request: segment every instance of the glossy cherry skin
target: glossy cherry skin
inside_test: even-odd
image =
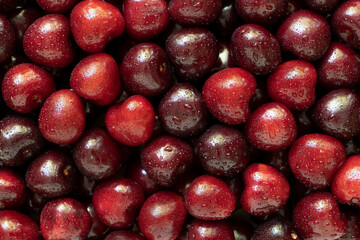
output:
[[[81,62],[76,65],[71,74],[70,81],[70,85],[73,90],[80,96],[98,105],[102,106],[107,105],[115,101],[120,94],[121,83],[120,79],[120,75],[118,66],[115,60],[109,55],[105,53],[97,53],[84,58]]]
[[[101,180],[113,176],[120,168],[124,162],[125,159],[122,157],[120,149],[118,144],[105,130],[98,128],[90,129],[83,134],[81,138],[76,144],[73,150],[73,157],[77,166],[81,173],[85,175],[94,179]]]
[[[231,50],[235,65],[236,65],[247,70],[251,73],[255,75],[265,75],[273,71],[278,65],[282,61],[281,56],[281,51],[280,46],[275,36],[271,34],[268,30],[259,25],[253,24],[245,24],[236,29],[232,35],[231,40]]]
[[[234,195],[229,187],[221,179],[214,177],[210,175],[202,175],[194,180],[186,191],[185,196],[185,205],[188,212],[193,216],[199,219],[208,220],[218,220],[228,218],[235,209],[235,199]]]
[[[347,221],[345,216],[339,209],[338,204],[335,198],[331,193],[325,192],[314,192],[307,195],[298,202],[295,207],[293,213],[293,222],[296,228],[303,238],[308,239],[335,239],[339,238],[345,234],[347,226]]]
[[[15,115],[10,115],[0,121],[0,163],[6,166],[18,166],[23,164],[27,162],[32,159],[41,152],[44,147],[46,143],[45,139],[42,136],[38,126],[36,122],[29,118],[23,116]]]
[[[236,8],[241,18],[246,22],[263,25],[264,26],[269,26],[273,25],[277,23],[281,20],[283,20],[286,15],[287,9],[287,0],[261,0],[257,1],[247,0],[236,0]]]
[[[189,230],[189,240],[216,240],[220,239],[225,240],[235,240],[233,231],[232,227],[229,222],[228,222],[224,220],[210,221],[195,219],[191,224]]]
[[[45,11],[49,13],[65,13],[69,12],[72,8],[79,0],[63,0],[59,1],[47,0],[36,0],[37,4]]]
[[[72,161],[67,155],[62,152],[55,150],[50,150],[40,155],[34,160],[32,161],[27,170],[26,175],[26,183],[29,188],[34,192],[47,198],[61,197],[73,191],[75,185],[78,177],[78,172],[75,165]]]
[[[218,45],[215,37],[209,30],[202,28],[185,28],[173,33],[167,38],[165,46],[166,52],[174,65],[180,77],[186,81],[195,81],[205,76],[211,69],[214,65],[218,56]]]
[[[159,119],[165,131],[173,135],[181,137],[188,137],[197,135],[205,130],[207,126],[209,117],[205,103],[202,98],[201,94],[197,91],[195,87],[187,83],[181,83],[172,87],[164,96],[159,104],[158,109]]]
[[[331,190],[334,195],[339,202],[346,204],[353,205],[357,207],[360,206],[360,191],[359,193],[360,185],[359,177],[360,171],[360,161],[359,163],[360,155],[355,155],[350,157],[340,166],[338,170],[335,174],[332,181],[331,186]]]
[[[82,101],[78,95],[71,90],[63,89],[55,92],[46,100],[41,109],[38,122],[39,122],[39,127],[43,136],[49,141],[58,144],[70,144],[76,142],[81,136],[84,130],[85,126],[85,114],[84,107]]]
[[[45,240],[58,239],[85,239],[85,238],[89,232],[92,225],[92,220],[90,215],[83,204],[73,199],[69,198],[61,198],[54,200],[50,201],[46,204],[41,213],[40,220],[40,227],[42,235]]]
[[[7,209],[13,209],[18,208],[24,203],[27,198],[27,191],[24,179],[19,173],[14,170],[10,168],[1,168],[0,171],[0,210]]]
[[[330,40],[331,36],[330,32],[330,28],[326,20],[321,16],[308,10],[300,10],[288,17],[278,28],[276,36],[282,49],[295,55],[302,60],[313,61],[320,59],[326,52],[330,44]]]
[[[168,191],[160,191],[148,197],[142,206],[139,215],[139,227],[141,231],[147,239],[151,240],[156,239],[175,239],[180,233],[186,217],[187,213],[185,207],[184,201],[182,197],[172,192]]]
[[[218,72],[209,77],[205,82],[202,90],[202,94],[207,107],[211,114],[220,121],[227,124],[234,125],[244,123],[247,119],[250,113],[249,106],[249,102],[252,96],[254,95],[256,87],[256,79],[247,71],[240,68],[228,68]]]
[[[232,177],[243,171],[250,160],[250,155],[248,146],[243,135],[234,127],[223,125],[213,125],[198,139],[196,147],[196,153],[201,162],[204,169],[209,173],[216,176],[228,177]]]
[[[0,14],[0,63],[3,63],[9,59],[13,53],[15,49],[15,33],[13,28],[11,24],[7,19],[6,17]]]
[[[290,149],[288,157],[290,167],[295,177],[304,185],[313,189],[323,189],[330,185],[332,178],[340,164],[344,162],[346,158],[346,153],[344,145],[340,141],[333,137],[323,134],[307,134],[296,140]]]
[[[132,232],[127,230],[119,230],[121,231],[116,231],[109,234],[104,240],[146,240],[146,239],[137,233]]]
[[[318,80],[319,84],[324,88],[330,89],[347,88],[351,88],[357,85],[360,81],[360,56],[353,50],[349,47],[344,44],[336,42],[332,42],[328,50],[324,56],[321,60],[318,67],[318,73],[319,71]]]
[[[98,52],[104,49],[109,41],[121,35],[125,29],[125,20],[120,11],[114,6],[106,2],[98,0],[95,1],[91,0],[86,0],[78,3],[72,10],[70,17],[70,24],[72,33],[77,44],[80,48],[87,52]]]
[[[38,19],[28,27],[24,35],[23,44],[24,51],[28,58],[36,64],[46,67],[53,68],[63,68],[69,65],[75,58],[75,49],[70,45],[69,41],[71,34],[69,20],[65,16],[57,14],[49,14],[51,15],[46,15]]]
[[[100,220],[104,223],[109,227],[113,229],[121,229],[126,228],[130,226],[134,223],[137,216],[138,216],[138,212],[143,203],[145,199],[144,192],[139,184],[133,180],[125,178],[116,178],[111,180],[106,181],[97,186],[93,194],[92,201],[95,211]]]
[[[179,177],[184,174],[184,172],[190,168],[194,157],[194,154],[191,146],[186,142],[175,137],[164,135],[150,142],[142,149],[141,154],[141,161],[142,165],[150,177],[156,181],[159,185],[163,186],[168,187],[174,184]]]
[[[244,190],[241,196],[240,200],[242,208],[247,212],[253,215],[257,216],[261,216],[268,215],[274,213],[279,210],[284,206],[287,201],[289,197],[290,186],[287,180],[281,172],[274,168],[268,165],[259,163],[254,163],[247,167],[244,171],[242,176],[244,183]]]
[[[171,16],[174,21],[184,26],[199,26],[208,25],[216,19],[219,14],[221,10],[221,0],[200,0],[196,1],[190,0],[170,0],[169,5],[169,11]]]
[[[280,103],[274,102],[270,102],[262,105],[254,111],[246,123],[245,128],[245,134],[248,140],[252,145],[258,149],[265,151],[279,151],[284,149],[288,147],[295,141],[297,134],[297,128],[295,120],[292,114],[288,108],[284,105]]]
[[[173,81],[171,64],[164,50],[159,45],[152,43],[140,43],[131,48],[126,54],[121,63],[120,70],[123,81],[125,85],[131,92],[145,96],[157,96],[163,94],[169,88]]]
[[[164,0],[140,0],[136,1],[128,0],[123,0],[123,12],[126,24],[126,32],[134,39],[141,41],[147,41],[157,36],[163,32],[169,24],[170,20],[170,16],[167,2]]]
[[[360,131],[360,119],[359,115],[360,111],[360,98],[356,93],[346,89],[338,89],[330,92],[317,101],[312,111],[312,118],[315,123],[320,129],[328,134],[338,138],[342,140],[350,140],[354,136]]]
[[[328,13],[332,11],[336,6],[339,2],[339,0],[305,0],[305,2],[309,9],[321,13]]]
[[[265,239],[270,240],[301,240],[302,238],[297,232],[295,228],[291,222],[283,218],[279,217],[276,217],[269,219],[264,222],[258,226],[251,238],[253,240],[261,240]]]
[[[315,91],[317,80],[317,73],[315,67],[311,63],[301,60],[292,60],[282,64],[268,77],[267,82],[267,88],[269,97],[274,101],[282,103],[291,109],[299,111],[304,110],[308,108],[315,103],[316,96]]]
[[[360,49],[360,27],[358,23],[360,19],[360,0],[350,0],[342,3],[335,11],[332,16],[331,21],[331,25],[336,35],[342,40],[348,44],[353,48]]]
[[[39,226],[31,218],[24,214],[11,210],[2,210],[0,213],[0,235],[2,240],[26,239],[29,240],[40,240],[41,236],[39,230]]]
[[[119,142],[128,146],[137,146],[146,143],[150,138],[152,134],[154,128],[155,118],[155,113],[153,107],[149,101],[144,97],[140,95],[135,95],[130,97],[123,102],[110,107],[106,113],[105,120],[105,124],[108,131],[113,138]]]
[[[35,65],[26,63],[24,64],[19,64],[13,67],[6,73],[2,82],[2,95],[7,105],[12,109],[17,112],[22,113],[28,113],[38,108],[40,108],[45,101],[55,90],[55,83],[50,73],[43,69]]]
[[[96,214],[92,203],[90,202],[92,201],[87,201],[89,202],[85,202],[84,205],[91,217],[92,221],[92,225],[90,230],[86,238],[88,240],[95,240],[104,239],[104,237],[107,233],[109,230],[109,229],[99,218]]]

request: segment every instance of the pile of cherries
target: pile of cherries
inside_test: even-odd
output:
[[[360,239],[360,48],[360,0],[106,0],[0,0],[0,239],[5,240],[79,240],[83,239],[130,240],[205,240]]]

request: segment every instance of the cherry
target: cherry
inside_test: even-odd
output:
[[[10,22],[1,14],[0,15],[0,63],[3,63],[9,59],[13,53],[15,49],[15,33],[13,28]]]
[[[49,201],[42,210],[40,218],[40,226],[41,232],[45,240],[56,239],[85,239],[85,238],[89,232],[92,225],[92,220],[90,215],[87,211],[84,205],[77,201],[73,199],[69,198],[60,198],[55,200]]]
[[[288,155],[289,149],[285,149],[277,152],[264,152],[263,159],[263,163],[271,166],[275,168],[281,172],[287,179],[290,179],[292,175],[292,172],[288,162]]]
[[[19,208],[26,200],[28,196],[26,187],[25,182],[23,178],[19,173],[14,170],[10,168],[1,168],[0,171],[0,209],[12,209]]]
[[[275,70],[279,63],[282,61],[281,56],[281,51],[280,46],[276,38],[267,30],[259,25],[253,24],[245,24],[236,29],[233,33],[231,39],[231,50],[234,61],[236,65],[243,68],[247,70],[251,73],[255,75],[265,75]]]
[[[86,1],[81,1],[71,10],[70,21],[71,31],[78,46],[85,51],[90,52],[98,52],[104,50],[108,42],[122,34],[125,29],[125,20],[120,11],[114,6],[106,2],[98,0],[84,0]]]
[[[84,205],[91,217],[92,221],[92,225],[90,230],[86,238],[88,240],[92,240],[103,239],[109,230],[109,229],[99,218],[96,214],[93,206],[90,200],[89,202],[85,202]]]
[[[328,13],[332,11],[336,6],[339,2],[339,0],[305,0],[306,5],[312,10],[321,13]]]
[[[150,138],[152,134],[154,128],[155,118],[155,113],[153,107],[149,101],[144,97],[140,95],[135,95],[126,99],[124,102],[116,104],[112,106],[107,110],[105,118],[105,123],[107,130],[112,137],[119,142],[128,146],[137,146],[146,143]]]
[[[300,10],[289,16],[280,26],[277,31],[276,36],[283,50],[292,53],[302,60],[313,61],[320,59],[324,55],[328,48],[330,44],[330,40],[331,36],[330,32],[330,28],[328,24],[325,19],[321,16],[308,10]]]
[[[79,0],[64,0],[60,1],[44,0],[36,0],[36,1],[41,8],[45,11],[51,13],[66,13],[70,11],[73,7]]]
[[[218,220],[223,219],[229,217],[235,208],[235,199],[234,195],[229,187],[221,179],[214,177],[210,175],[202,175],[194,180],[186,191],[185,196],[185,205],[188,213],[195,217],[199,219],[208,220]]]
[[[63,68],[69,65],[75,59],[75,50],[70,44],[69,39],[71,35],[69,20],[65,16],[57,14],[49,14],[51,15],[46,15],[38,19],[29,26],[25,33],[23,40],[23,45],[24,51],[28,58],[36,64],[46,67],[55,68]]]
[[[252,96],[254,95],[256,87],[256,79],[247,71],[240,68],[229,68],[220,71],[210,76],[205,82],[202,90],[202,94],[207,107],[211,114],[220,121],[224,123],[234,125],[244,123],[250,114],[249,106],[249,102]]]
[[[41,109],[39,116],[39,127],[42,134],[48,141],[59,144],[70,144],[76,142],[81,136],[84,130],[85,126],[85,116],[84,107],[80,98],[77,94],[70,90],[64,89],[55,92],[46,100]]]
[[[138,234],[127,230],[119,230],[121,231],[117,231],[113,232],[107,236],[104,240],[146,240],[145,238]]]
[[[196,171],[193,169],[182,176],[182,178],[179,178],[177,182],[173,185],[172,184],[171,189],[181,196],[185,197],[185,193],[194,180],[196,178],[200,176],[202,174],[198,171]]]
[[[287,16],[289,16],[293,13],[300,10],[305,8],[306,7],[304,1],[300,0],[288,0],[288,4],[286,17]]]
[[[265,239],[270,240],[289,240],[287,239],[295,240],[299,240],[303,238],[299,235],[294,227],[291,222],[283,218],[279,217],[275,217],[265,221],[264,223],[260,224],[256,230],[255,231],[251,239],[254,240],[261,240]]]
[[[114,178],[116,179],[109,180],[102,183],[97,186],[93,194],[92,201],[96,214],[102,222],[112,229],[121,229],[126,228],[130,226],[134,223],[136,218],[138,214],[139,209],[142,205],[145,199],[144,193],[140,185],[136,182],[130,179],[124,178]]]
[[[104,53],[96,53],[85,58],[76,65],[73,70],[71,74],[70,81],[70,85],[73,90],[80,96],[98,105],[102,106],[107,105],[113,102],[117,99],[120,94],[120,89],[121,85],[119,69],[117,64],[115,60],[109,55]]]
[[[139,215],[139,227],[141,231],[147,239],[175,239],[180,233],[186,217],[187,213],[185,208],[184,201],[182,197],[172,192],[168,191],[162,191],[155,193],[148,198],[146,200],[142,206]]]
[[[220,239],[225,240],[235,240],[233,231],[232,227],[229,222],[225,221],[226,220],[209,221],[197,219],[195,219],[191,224],[189,230],[189,240],[216,240]]]

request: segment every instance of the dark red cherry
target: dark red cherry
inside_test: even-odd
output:
[[[98,128],[93,128],[84,133],[81,138],[76,144],[73,150],[73,157],[77,166],[81,173],[91,178],[95,179],[100,180],[113,176],[120,168],[124,162],[121,151],[118,144],[105,130]]]
[[[125,85],[131,92],[145,96],[157,96],[163,94],[169,88],[173,81],[171,64],[164,50],[159,45],[152,43],[141,43],[132,47],[126,54],[121,63],[120,70],[123,81]]]
[[[209,72],[216,62],[218,55],[218,45],[215,37],[209,30],[202,28],[185,28],[171,34],[168,38],[165,45],[166,52],[174,65],[180,77],[187,81],[195,81],[205,76]]]
[[[36,0],[37,4],[46,12],[53,13],[66,13],[70,11],[73,7],[79,0],[63,0],[59,1],[47,0]]]
[[[109,234],[104,240],[146,240],[145,238],[137,233],[126,230],[119,230],[121,231],[116,231]]]
[[[330,89],[345,88],[351,88],[357,85],[360,81],[360,56],[353,50],[349,47],[344,44],[336,42],[332,42],[327,52],[320,62],[318,66],[318,81],[320,85],[324,88]]]
[[[250,160],[250,156],[248,146],[243,135],[236,128],[224,125],[213,125],[198,139],[196,147],[196,153],[201,162],[204,169],[209,173],[216,176],[228,177],[232,177],[243,171]]]
[[[231,50],[230,43],[229,43],[226,41],[220,41],[218,42],[219,50],[219,54],[216,62],[210,72],[212,74],[219,71],[224,69],[229,68],[235,67],[235,64],[231,55]]]
[[[251,240],[254,230],[254,228],[250,223],[249,221],[244,220],[240,218],[235,218],[230,220],[232,221],[230,222],[233,228],[233,232],[234,234],[235,240]]]
[[[288,162],[288,155],[289,149],[284,149],[286,150],[283,150],[275,152],[264,152],[263,159],[264,159],[262,162],[275,168],[280,171],[283,175],[289,179],[292,175],[292,172]]]
[[[186,217],[187,213],[185,208],[184,201],[182,197],[172,192],[168,191],[160,191],[148,197],[142,206],[139,215],[139,227],[144,236],[148,239],[175,239],[180,233]]]
[[[117,99],[120,94],[121,83],[120,79],[120,75],[118,66],[115,60],[109,55],[105,53],[96,53],[85,58],[76,65],[71,74],[70,81],[70,85],[73,90],[80,96],[98,105],[102,106],[107,105],[113,102]]]
[[[54,68],[63,68],[69,65],[75,59],[75,50],[70,44],[69,39],[71,35],[69,20],[65,16],[57,14],[49,14],[51,15],[46,15],[38,19],[28,27],[25,33],[23,43],[24,51],[28,58],[35,63],[45,67]]]
[[[119,142],[128,146],[137,146],[146,143],[150,138],[152,134],[154,128],[155,118],[155,114],[154,109],[150,102],[144,97],[140,95],[135,95],[128,98],[123,102],[114,105],[107,110],[105,118],[105,124],[108,131],[113,138]]]
[[[26,183],[29,188],[34,192],[47,198],[61,197],[73,191],[75,185],[77,180],[78,173],[74,163],[72,161],[65,153],[55,150],[50,150],[38,156],[29,166],[26,173]]]
[[[195,219],[191,224],[189,230],[189,240],[220,240],[218,239],[227,240],[235,240],[235,239],[232,227],[230,223],[225,220],[209,221],[197,219]]]
[[[92,219],[90,215],[83,204],[73,199],[69,198],[61,198],[54,200],[50,201],[46,204],[41,213],[40,220],[40,227],[42,235],[45,240],[60,239],[85,239],[85,238],[89,232],[92,225]]]
[[[39,127],[43,136],[48,140],[54,143],[61,144],[70,144],[76,142],[81,136],[84,130],[85,126],[85,116],[84,107],[81,98],[77,94],[70,90],[64,89],[55,92],[46,100],[41,109],[39,117]]]
[[[218,220],[227,218],[231,215],[235,208],[235,199],[234,195],[231,190],[226,184],[225,182],[218,178],[214,177],[210,175],[202,175],[194,180],[190,186],[186,191],[185,196],[185,205],[188,212],[193,216],[199,219],[208,220]]]
[[[184,172],[190,168],[194,155],[192,147],[186,142],[177,138],[170,136],[165,135],[158,138],[150,142],[142,149],[141,154],[141,161],[142,165],[150,177],[156,181],[159,185],[163,186],[168,187],[174,184],[179,177],[184,174]]]
[[[220,33],[221,35],[226,37],[230,37],[234,31],[241,23],[241,21],[236,9],[235,4],[235,2],[231,0],[224,0],[226,1],[222,1],[222,7],[220,13],[217,17],[213,24],[214,29],[216,29],[216,33]]]
[[[338,37],[342,40],[348,44],[353,48],[360,49],[360,27],[358,23],[360,20],[360,0],[350,0],[342,3],[335,11],[332,16],[331,21],[331,25],[333,30]]]
[[[256,79],[247,71],[240,68],[228,68],[214,74],[209,78],[205,82],[202,90],[202,94],[207,107],[212,115],[220,121],[224,123],[234,125],[244,123],[250,114],[249,106],[249,102],[252,96],[254,95],[256,87]]]
[[[20,64],[13,67],[6,73],[2,82],[2,95],[7,105],[12,109],[17,112],[22,113],[28,113],[38,108],[40,108],[45,101],[55,90],[55,83],[50,73],[43,69],[35,65],[28,63]]]
[[[93,194],[92,201],[93,207],[94,205],[95,212],[102,222],[112,229],[121,229],[126,228],[132,225],[135,221],[139,210],[145,199],[144,193],[140,185],[136,182],[130,179],[124,178],[117,178],[115,179],[109,180],[98,185]]]
[[[262,216],[272,214],[276,212],[282,208],[288,200],[289,196],[290,187],[288,181],[280,171],[268,165],[259,163],[254,163],[246,168],[243,173],[244,189],[240,199],[242,208],[247,212],[253,215],[258,216]]]
[[[104,239],[105,236],[109,230],[109,229],[99,218],[96,214],[92,203],[90,202],[92,201],[87,201],[89,202],[85,202],[84,205],[91,217],[92,221],[92,225],[90,230],[86,238],[88,240],[97,240]]]
[[[139,0],[135,1],[131,0],[123,0],[123,12],[126,24],[126,30],[130,37],[140,41],[147,41],[161,34],[167,27],[170,21],[170,16],[167,2],[164,0]]]
[[[298,202],[295,207],[293,213],[293,222],[296,228],[303,238],[308,239],[338,239],[346,233],[347,227],[347,220],[344,214],[340,212],[338,204],[335,198],[331,193],[325,192],[314,192],[307,195]]]
[[[0,11],[3,12],[9,12],[15,9],[22,1],[20,0],[0,0]]]
[[[82,197],[87,198],[92,196],[95,189],[98,184],[98,181],[97,181],[82,174],[80,174],[78,182],[76,185],[76,190],[78,195]]]
[[[323,14],[331,12],[336,6],[339,2],[341,0],[305,0],[306,5],[312,10]]]
[[[36,240],[40,240],[41,236],[39,230],[39,226],[28,216],[23,214],[16,211],[8,210],[2,210],[0,213],[0,235],[2,240],[13,240],[17,239]]]
[[[278,65],[282,61],[281,56],[281,51],[280,46],[276,38],[267,30],[259,25],[253,24],[245,24],[235,30],[231,38],[231,50],[235,65],[243,68],[247,70],[251,73],[255,75],[265,75],[273,71]]]
[[[173,20],[178,23],[184,26],[200,26],[207,25],[214,21],[219,14],[221,10],[221,0],[200,0],[196,1],[192,0],[170,0],[169,4],[169,8],[170,14]]]
[[[326,52],[330,44],[331,35],[329,25],[325,19],[321,16],[308,10],[300,10],[289,16],[281,25],[278,29],[276,36],[282,49],[295,55],[302,60],[313,61],[320,59]]]
[[[46,142],[42,136],[37,123],[33,120],[29,118],[22,116],[14,115],[10,115],[0,121],[0,163],[6,166],[18,166],[23,164],[32,159],[40,153],[44,147]]]
[[[0,171],[0,210],[5,209],[13,209],[18,208],[24,203],[27,198],[27,191],[24,179],[19,173],[14,170],[10,168],[1,168]]]
[[[267,82],[267,88],[269,97],[274,101],[282,103],[292,110],[298,110],[296,111],[304,110],[308,108],[315,103],[316,93],[315,95],[315,90],[317,79],[317,73],[315,67],[311,63],[301,60],[292,60],[282,64],[268,77]]]
[[[360,129],[360,98],[356,93],[346,89],[338,89],[330,92],[317,101],[312,111],[312,117],[315,123],[320,129],[328,134],[338,138],[342,140],[349,140],[357,134],[359,133]]]
[[[275,217],[265,221],[265,222],[259,225],[252,236],[251,240],[265,240],[263,239],[270,240],[301,240],[302,238],[297,232],[295,228],[291,222],[283,218],[279,217]]]
[[[239,14],[242,19],[247,22],[252,23],[259,24],[265,26],[270,26],[275,24],[284,19],[286,15],[287,11],[287,0],[260,0],[256,1],[248,0],[236,0],[236,7]]]
[[[360,238],[360,214],[358,210],[359,209],[348,208],[343,209],[343,211],[345,213],[347,220],[347,230],[346,234],[340,239],[346,240],[347,239],[356,239]]]
[[[5,62],[10,58],[13,53],[15,49],[15,34],[14,29],[11,24],[7,19],[6,17],[0,14],[0,63],[4,63]]]
[[[252,145],[258,149],[266,151],[279,151],[284,149],[288,147],[295,141],[297,134],[297,128],[295,120],[292,114],[288,108],[284,105],[276,102],[266,103],[267,104],[262,105],[254,111],[246,123],[245,128],[245,133],[248,140]]]
[[[98,52],[104,50],[108,42],[122,34],[125,29],[125,20],[120,11],[114,6],[106,2],[98,0],[84,0],[86,1],[81,1],[71,10],[70,21],[71,31],[78,46],[86,52]]]
[[[176,192],[176,193],[185,197],[185,193],[194,180],[196,178],[200,176],[201,175],[201,171],[198,171],[198,169],[191,169],[193,170],[189,171],[180,178],[178,180],[175,184],[171,186],[171,189]]]
[[[207,126],[209,117],[206,106],[202,98],[201,94],[197,91],[195,87],[187,83],[181,83],[172,87],[164,96],[159,104],[158,109],[159,119],[163,128],[170,134],[181,137],[188,137],[197,135],[205,130]]]
[[[345,204],[353,205],[357,207],[360,206],[360,184],[359,180],[360,172],[360,155],[355,155],[346,159],[346,160],[339,168],[335,174],[332,181],[331,186],[331,190],[334,195],[339,202]]]
[[[289,16],[293,13],[300,10],[305,8],[306,7],[304,1],[302,0],[287,0],[288,4],[286,17],[287,16]]]

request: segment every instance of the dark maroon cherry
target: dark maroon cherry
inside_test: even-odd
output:
[[[252,97],[249,104],[250,110],[252,112],[262,105],[271,101],[270,97],[268,96],[266,82],[265,77],[258,77],[259,78],[262,80],[258,81],[257,80],[257,85],[255,90],[255,94]],[[264,78],[264,82],[262,79]]]
[[[343,235],[341,239],[343,240],[352,239],[359,239],[360,237],[360,214],[358,210],[359,209],[347,208],[346,208],[342,210],[345,214],[347,219],[347,231],[345,235]]]
[[[275,152],[264,152],[263,159],[264,159],[262,162],[275,168],[280,171],[283,175],[289,179],[292,175],[292,172],[288,162],[288,153],[289,149],[284,149],[286,150],[283,150]]]
[[[174,65],[181,78],[187,81],[195,81],[205,76],[211,69],[214,65],[218,56],[218,45],[215,36],[209,31],[203,28],[184,28],[170,35],[167,40],[165,45],[167,54]]]
[[[254,230],[254,228],[250,223],[249,221],[244,220],[240,218],[235,218],[231,219],[231,224],[233,228],[233,232],[234,234],[235,240],[251,240]]]
[[[341,0],[305,0],[306,5],[312,10],[323,14],[331,12],[336,6],[339,2]]]
[[[201,175],[201,171],[196,170],[198,169],[194,169],[190,171],[189,171],[180,178],[178,180],[175,184],[171,186],[171,189],[180,195],[181,195],[184,197],[185,197],[185,193],[194,180],[196,178],[200,176]]]
[[[22,116],[14,115],[10,115],[0,121],[0,163],[6,166],[18,166],[23,164],[32,159],[40,153],[44,147],[46,142],[42,136],[38,126],[36,122],[29,118]]]
[[[212,74],[219,71],[224,69],[229,68],[235,67],[235,64],[231,55],[231,50],[230,43],[229,43],[226,41],[220,41],[218,42],[219,50],[219,54],[216,62],[210,72]]]
[[[92,219],[90,215],[83,204],[73,199],[69,198],[61,198],[54,200],[50,201],[46,204],[41,213],[40,220],[40,227],[42,235],[45,240],[60,239],[85,239],[89,232],[91,228],[92,224]]]
[[[80,174],[78,182],[76,185],[76,190],[78,195],[82,197],[87,198],[92,196],[95,189],[98,184],[98,182],[97,181],[82,174]]]
[[[198,139],[196,147],[196,153],[201,162],[204,169],[212,175],[226,177],[232,177],[243,171],[250,160],[249,151],[247,144],[243,135],[236,128],[224,125],[215,125],[210,128]]]
[[[27,198],[27,191],[24,179],[19,173],[14,170],[10,168],[1,168],[0,171],[0,210],[7,209],[14,209],[19,208],[24,203]]]
[[[321,16],[308,10],[300,10],[289,16],[281,25],[278,29],[276,36],[283,50],[292,53],[302,60],[313,61],[320,59],[326,52],[330,44],[330,39],[331,37],[329,23]]]
[[[173,81],[172,76],[172,66],[164,50],[159,45],[152,43],[140,43],[131,48],[126,54],[121,63],[120,70],[123,82],[131,92],[145,96],[156,96],[164,93],[169,88]]]
[[[13,210],[0,210],[0,235],[2,240],[18,240],[22,239],[31,240],[40,240],[41,238],[39,230],[39,226],[28,216]]]
[[[147,239],[175,239],[180,233],[186,217],[187,213],[185,208],[184,201],[182,197],[172,192],[168,191],[160,191],[148,197],[142,206],[139,215],[139,227],[141,231]]]
[[[188,137],[197,135],[205,130],[207,126],[209,117],[206,106],[200,93],[191,85],[187,83],[181,83],[172,87],[164,96],[159,104],[158,109],[159,119],[165,131],[173,135],[181,137]]]
[[[15,33],[13,28],[10,22],[4,16],[0,14],[0,63],[3,63],[9,59],[13,53],[15,48]]]
[[[235,2],[231,0],[224,0],[226,1],[222,1],[222,7],[220,13],[217,17],[213,24],[214,29],[216,29],[216,33],[219,32],[222,36],[229,37],[230,37],[236,28],[240,25],[241,21],[236,9],[235,4]]]
[[[104,240],[146,240],[145,238],[137,233],[126,230],[119,230],[121,231],[116,231],[109,234]]]
[[[22,1],[20,0],[0,0],[0,11],[3,12],[9,12],[15,9]]]
[[[156,181],[159,185],[168,187],[174,184],[179,177],[184,174],[184,172],[190,168],[194,155],[192,147],[186,142],[177,138],[170,136],[165,135],[158,138],[150,142],[145,146],[141,152],[141,161],[142,165],[150,177]]]
[[[49,200],[49,199],[44,197],[44,196],[37,194],[31,191],[29,191],[28,196],[26,202],[26,209],[28,213],[33,214],[37,216],[41,213],[41,211],[45,205]]]
[[[297,232],[295,228],[291,222],[283,218],[279,217],[275,217],[265,221],[265,222],[259,225],[255,231],[251,239],[254,240],[265,240],[263,239],[270,240],[301,240],[302,238]]]
[[[62,14],[69,12],[72,8],[79,0],[63,0],[59,1],[47,0],[36,0],[36,1],[41,8],[45,11],[49,13],[64,13]]]
[[[92,219],[92,225],[90,230],[86,238],[88,240],[97,240],[104,239],[104,237],[107,233],[109,230],[109,229],[99,218],[96,214],[92,203],[90,201],[85,203],[84,204],[84,205],[90,215]]]
[[[245,24],[235,30],[231,38],[231,50],[235,65],[243,68],[247,70],[251,73],[255,75],[265,75],[273,71],[278,65],[282,61],[281,56],[281,51],[279,43],[275,37],[266,29],[259,25],[253,24]]]
[[[93,128],[84,133],[81,138],[76,144],[73,150],[73,157],[77,166],[81,173],[85,175],[94,179],[101,180],[112,176],[119,170],[125,160],[122,158],[120,149],[118,144],[105,130],[98,128]]]
[[[288,4],[286,17],[287,16],[289,16],[293,13],[300,10],[305,8],[306,7],[304,1],[302,0],[287,0]]]
[[[315,123],[320,129],[328,134],[338,138],[342,140],[349,140],[360,132],[360,98],[356,93],[346,89],[338,89],[330,92],[324,96],[319,100],[315,103],[312,113],[312,117]]]
[[[29,166],[26,173],[26,183],[29,188],[34,192],[47,198],[61,197],[73,191],[75,185],[77,180],[78,173],[74,163],[68,157],[66,154],[57,150],[50,150],[38,156]]]
[[[189,240],[220,240],[218,239],[225,240],[235,240],[233,230],[231,224],[225,220],[209,221],[197,219],[195,219],[191,224],[189,230]]]
[[[98,185],[93,194],[92,201],[95,211],[100,220],[104,223],[109,227],[113,229],[121,229],[126,228],[132,225],[135,221],[139,210],[145,199],[144,192],[141,187],[138,183],[130,179],[124,178],[117,178],[115,179],[109,180]]]
[[[340,212],[338,204],[335,198],[331,193],[325,192],[314,192],[307,195],[298,202],[295,207],[293,213],[293,222],[296,228],[303,238],[308,239],[338,239],[346,233],[347,227],[347,220],[344,214]]]

